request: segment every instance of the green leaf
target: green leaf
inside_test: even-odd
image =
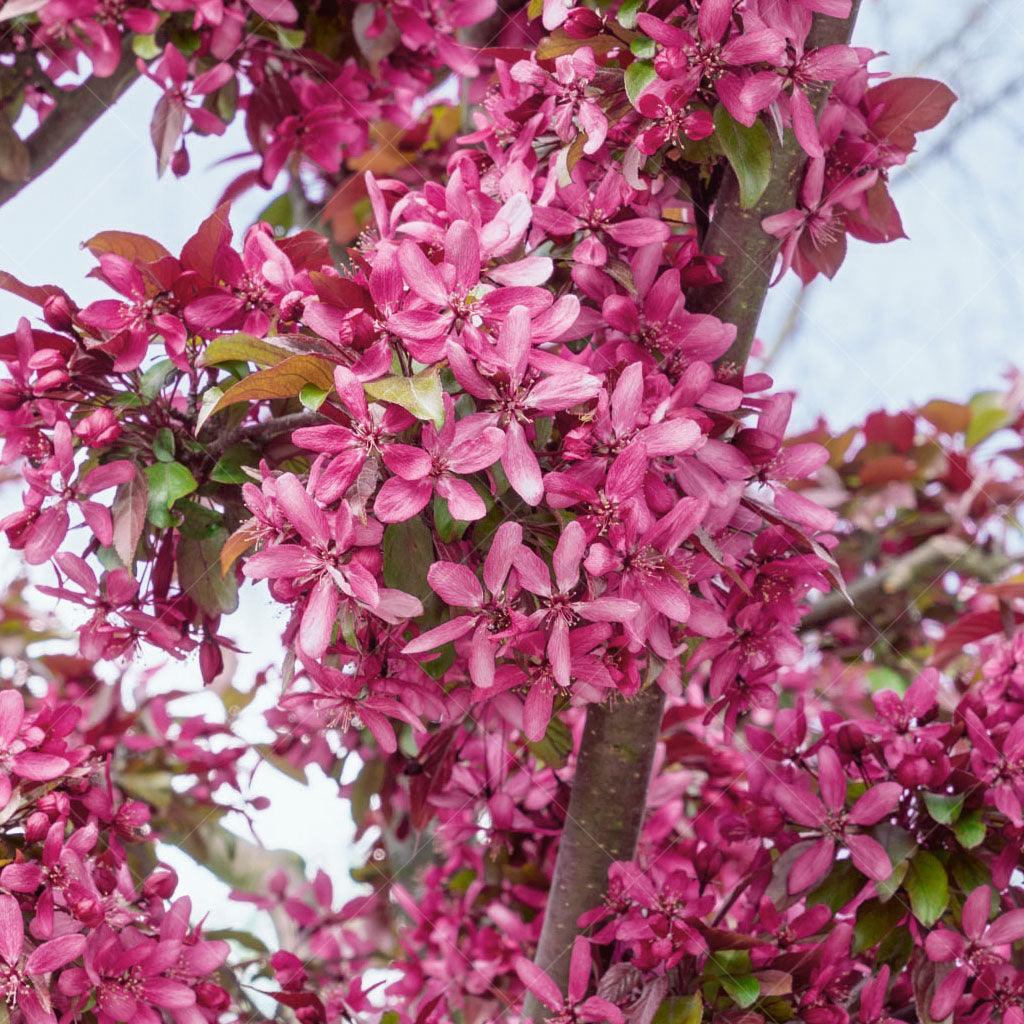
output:
[[[759,201],[770,181],[772,168],[771,137],[764,123],[758,120],[749,128],[734,120],[724,106],[718,105],[713,114],[716,136],[739,181],[741,206],[746,209],[752,208]]]
[[[299,392],[299,400],[303,407],[312,412],[316,412],[323,404],[330,392],[311,384],[307,384]]]
[[[247,466],[255,466],[257,461],[257,450],[251,445],[243,442],[229,446],[220,457],[210,473],[210,479],[215,482],[226,484],[240,485],[250,481],[251,477],[246,473],[242,467]]]
[[[901,696],[905,694],[909,686],[907,679],[899,673],[885,665],[870,669],[866,674],[866,679],[873,693],[890,690]]]
[[[292,197],[289,191],[285,191],[269,203],[258,216],[255,220],[269,223],[275,230],[275,234],[279,237],[283,236],[294,226],[294,213]]]
[[[173,363],[168,359],[158,361],[141,375],[139,391],[142,398],[147,402],[152,402],[158,395],[166,379],[175,368]]]
[[[619,7],[616,18],[620,25],[624,28],[632,30],[636,24],[637,16],[644,5],[644,0],[623,0]]]
[[[447,544],[461,539],[470,525],[468,522],[454,520],[449,511],[447,501],[436,495],[433,501],[434,522],[440,540]]]
[[[357,828],[362,827],[370,810],[371,798],[379,792],[385,778],[385,762],[379,759],[364,762],[349,791],[350,810],[353,822]]]
[[[244,334],[240,333],[213,339],[197,360],[200,366],[211,366],[235,361],[252,362],[261,366],[273,366],[289,357],[289,352],[273,343]]]
[[[864,879],[848,859],[837,863],[826,877],[806,898],[806,905],[811,906],[818,903],[825,903],[832,911],[837,911],[851,901],[863,886]]]
[[[876,899],[865,902],[858,908],[854,933],[854,943],[853,950],[855,955],[879,945],[900,923],[906,915],[905,906],[899,901],[882,902]]]
[[[964,800],[964,794],[939,794],[927,792],[923,794],[925,803],[932,818],[939,823],[950,825],[956,822],[960,815]]]
[[[168,427],[163,427],[158,430],[155,435],[153,445],[153,452],[155,457],[162,462],[173,462],[175,459],[175,440],[173,432]]]
[[[258,954],[265,955],[271,953],[264,942],[256,936],[249,932],[241,929],[223,928],[224,929],[203,930],[203,936],[204,940],[225,941],[232,942]]]
[[[985,391],[975,395],[969,400],[970,419],[965,440],[968,447],[974,447],[1011,422],[1012,417],[1005,406],[1005,399],[1000,391]]]
[[[630,47],[631,51],[635,57],[642,59],[650,59],[654,57],[656,52],[656,46],[655,41],[646,36],[638,36],[632,40]]]
[[[926,851],[919,851],[912,861],[903,885],[910,897],[911,907],[915,917],[926,927],[930,927],[938,921],[948,906],[949,893],[948,878],[945,867],[934,855]]]
[[[280,44],[285,50],[297,49],[303,46],[305,39],[305,32],[297,29],[285,29],[278,25],[274,26]]]
[[[540,741],[529,743],[529,747],[536,758],[547,766],[557,770],[564,767],[567,758],[572,749],[572,737],[568,728],[562,720],[556,716],[550,720],[544,736]]]
[[[132,51],[135,55],[145,61],[155,60],[162,52],[162,48],[157,44],[155,34],[151,33],[149,34],[133,34],[131,42]]]
[[[659,1007],[653,1019],[652,1024],[700,1024],[703,1013],[702,997],[698,994],[691,995],[670,997],[664,1000]]]
[[[149,520],[158,527],[169,527],[172,522],[169,512],[176,501],[197,489],[198,484],[190,470],[179,462],[159,462],[145,468],[145,472],[148,488],[147,512]]]
[[[735,977],[723,973],[720,979],[721,985],[737,1005],[743,1009],[749,1008],[757,1001],[760,991],[760,984],[757,978],[750,975]]]
[[[182,589],[208,615],[230,614],[238,608],[238,588],[236,574],[222,574],[219,565],[219,556],[228,536],[226,529],[219,528],[210,536],[200,539],[183,536],[178,544],[177,555],[178,580]]]
[[[404,408],[418,419],[431,422],[439,429],[444,425],[443,392],[440,376],[436,368],[432,367],[411,377],[392,376],[364,384],[364,389],[371,399],[394,404]]]
[[[649,60],[635,60],[625,71],[624,80],[625,90],[630,101],[635,108],[638,99],[643,91],[657,76],[653,63]]]
[[[297,397],[306,385],[311,384],[328,391],[333,387],[333,364],[321,357],[310,355],[295,355],[287,358],[269,368],[257,371],[231,385],[207,410],[206,402],[196,426],[197,433],[210,416],[235,403]]]
[[[954,827],[955,834],[960,845],[966,849],[974,849],[984,841],[986,833],[986,828],[980,811],[975,810],[959,818]]]
[[[403,522],[390,524],[384,529],[383,544],[383,577],[387,586],[415,596],[424,602],[430,598],[432,591],[427,581],[427,572],[434,559],[433,539],[430,531],[423,519],[416,517]]]

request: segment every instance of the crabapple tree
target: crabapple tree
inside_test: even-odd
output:
[[[81,305],[63,283],[0,282],[34,310],[0,334],[2,463],[19,500],[0,528],[32,573],[3,599],[0,709],[0,1017],[15,1024],[253,1023],[478,1024],[534,1020],[647,1024],[1024,1022],[1024,578],[1014,573],[1022,536],[1012,511],[1024,490],[1024,380],[1012,373],[1002,389],[790,435],[792,396],[748,364],[769,282],[792,271],[805,282],[839,271],[849,238],[881,244],[904,236],[886,182],[955,101],[941,82],[885,76],[870,48],[850,45],[858,0],[318,0],[8,0],[0,10],[0,203],[31,187],[128,85],[152,91],[156,173],[190,174],[188,141],[245,123],[244,168],[180,250],[113,226],[84,242],[112,296]],[[258,768],[330,778],[369,851],[347,902],[293,853],[260,845]],[[272,924],[273,943],[198,914],[156,843],[177,845]],[[244,589],[281,608],[280,656],[255,678],[235,679],[235,652],[252,643],[238,605]],[[232,201],[261,188],[268,202],[256,225],[231,223]],[[224,713],[185,713],[182,698],[207,687]],[[227,812],[256,826],[250,839],[224,824]]]

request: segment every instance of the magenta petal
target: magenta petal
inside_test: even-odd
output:
[[[405,655],[419,654],[435,650],[440,647],[463,636],[471,630],[476,620],[475,616],[463,615],[455,618],[422,634],[411,641],[403,648],[401,653]]]
[[[466,565],[450,562],[434,562],[427,571],[427,578],[429,585],[447,604],[458,607],[476,608],[483,603],[483,590],[477,577]]]
[[[49,754],[30,752],[25,752],[15,756],[11,766],[14,774],[32,781],[52,781],[68,771],[70,764],[65,758]]]
[[[316,658],[320,658],[326,650],[330,642],[337,616],[340,600],[339,592],[333,580],[326,576],[319,580],[307,601],[301,620],[298,638],[298,644],[302,651]]]
[[[787,886],[790,894],[798,893],[813,886],[826,876],[832,865],[834,858],[834,842],[828,838],[823,838],[812,843],[794,862],[789,873]]]
[[[541,503],[544,492],[541,470],[536,456],[526,439],[522,426],[516,420],[512,420],[506,429],[506,442],[501,461],[506,476],[511,486],[528,505],[535,506]]]
[[[985,933],[984,940],[987,945],[998,946],[1015,942],[1024,937],[1024,909],[1016,909],[1008,912],[997,918],[989,927]]]
[[[70,934],[56,938],[41,945],[27,958],[25,969],[28,974],[45,974],[64,966],[79,956],[84,952],[86,944],[85,936],[80,934]]]
[[[892,813],[898,805],[903,792],[903,786],[894,782],[877,784],[863,794],[854,804],[848,815],[848,819],[851,823],[859,825],[873,825]]]
[[[892,874],[893,868],[889,857],[882,845],[868,835],[847,834],[844,838],[844,843],[850,851],[854,866],[866,876],[876,881],[884,881]]]
[[[69,517],[64,505],[57,505],[44,510],[39,516],[28,532],[24,548],[25,561],[31,565],[41,565],[48,561],[57,551],[67,532],[69,525]]]
[[[13,689],[0,690],[0,745],[7,748],[18,734],[24,718],[25,708],[23,695],[17,690]]]
[[[968,977],[967,969],[963,967],[955,967],[942,981],[935,992],[931,1003],[930,1010],[931,1017],[935,1020],[942,1021],[949,1017],[953,1012],[963,993]]]
[[[447,500],[449,511],[453,519],[464,522],[473,522],[483,518],[486,514],[486,505],[471,485],[464,481],[450,476],[446,476],[437,481],[437,493]]]
[[[390,523],[406,521],[419,513],[429,502],[433,489],[429,479],[409,481],[396,476],[384,482],[374,502],[374,514],[382,523]]]
[[[8,964],[14,965],[20,956],[24,941],[24,924],[21,908],[17,901],[10,895],[0,894],[0,957]]]
[[[524,957],[518,957],[515,962],[515,970],[520,979],[525,986],[543,1005],[552,1010],[558,1009],[562,1004],[562,997],[558,987],[545,972]]]

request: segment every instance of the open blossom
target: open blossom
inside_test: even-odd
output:
[[[627,622],[640,611],[636,602],[616,596],[603,595],[591,598],[580,592],[586,584],[581,569],[587,546],[586,534],[577,521],[566,524],[553,553],[552,561],[554,580],[544,562],[530,548],[520,547],[512,560],[523,588],[539,598],[540,608],[530,618],[536,624],[542,623],[548,632],[547,653],[551,661],[556,682],[563,687],[569,685],[571,676],[570,627],[580,619],[592,622]]]
[[[842,220],[845,208],[874,185],[877,176],[875,172],[845,177],[826,191],[825,162],[820,158],[809,161],[800,192],[800,207],[764,218],[763,229],[782,241],[780,276],[792,267],[806,283],[820,272],[832,278],[845,257],[846,245]]]
[[[534,317],[552,307],[552,296],[548,291],[532,284],[515,284],[481,287],[482,251],[481,238],[474,226],[465,220],[457,220],[447,230],[444,241],[444,262],[432,264],[417,244],[405,241],[398,248],[396,257],[403,276],[418,304],[393,313],[386,324],[404,343],[415,357],[426,363],[437,362],[443,356],[446,338],[459,338],[464,330],[474,330],[480,325],[494,326],[507,316],[513,306],[525,306]]]
[[[1001,953],[1013,943],[1024,937],[1024,909],[1014,909],[1000,915],[989,923],[992,891],[988,885],[981,885],[974,889],[964,902],[961,918],[961,933],[947,928],[938,928],[928,934],[925,945],[929,960],[940,963],[950,963],[954,966],[944,977],[933,995],[930,1010],[935,1019],[947,1018],[955,1009],[970,979],[992,964],[993,960],[1003,959]]]
[[[489,424],[486,416],[456,420],[450,399],[445,400],[445,422],[439,430],[429,423],[423,427],[423,448],[402,444],[387,445],[383,451],[383,463],[393,475],[382,485],[374,504],[374,515],[383,523],[401,522],[411,518],[421,511],[435,494],[446,501],[451,515],[456,520],[475,521],[487,514],[484,501],[469,482],[460,477],[487,469],[500,459],[504,451],[505,437],[501,431]]]
[[[501,325],[494,348],[472,347],[473,358],[460,344],[449,342],[449,360],[456,378],[467,392],[496,410],[495,421],[505,434],[501,463],[510,484],[529,505],[538,505],[543,497],[544,488],[540,464],[527,434],[534,416],[558,413],[592,399],[601,388],[600,379],[572,363],[547,357],[532,348],[529,313],[525,306],[513,306]]]
[[[431,587],[450,607],[467,609],[468,614],[456,615],[447,622],[423,633],[405,645],[402,653],[407,655],[427,652],[469,635],[469,673],[476,687],[488,688],[494,684],[496,655],[504,640],[512,633],[526,629],[527,620],[510,599],[509,575],[522,541],[522,528],[518,523],[506,522],[496,530],[483,566],[483,580],[487,589],[486,593],[474,573],[466,566],[448,562],[435,562],[428,571],[427,580]]]
[[[26,950],[22,910],[13,896],[2,894],[0,898],[0,983],[8,1008],[20,1010],[27,1024],[55,1024],[56,1018],[51,1009],[45,976],[78,958],[86,947],[86,937],[81,934],[68,934],[46,941],[34,949]]]
[[[856,828],[877,824],[893,811],[902,795],[902,787],[895,783],[883,782],[872,786],[846,810],[846,777],[838,757],[830,747],[822,747],[818,752],[819,797],[804,787],[781,783],[772,789],[773,798],[794,822],[803,827],[821,833],[820,838],[810,839],[807,846],[793,863],[789,873],[788,888],[791,893],[801,892],[817,883],[828,873],[835,858],[837,842],[848,848],[855,867],[871,879],[881,881],[889,877],[893,869],[888,854],[878,841]]]
[[[416,598],[397,590],[380,586],[373,570],[367,566],[366,556],[380,538],[380,528],[356,523],[344,501],[335,513],[328,514],[323,511],[293,474],[284,474],[274,482],[274,500],[296,535],[294,541],[274,544],[248,558],[243,571],[251,578],[271,580],[304,598],[299,629],[299,648],[313,657],[320,657],[328,647],[341,602],[348,599],[385,620],[392,622],[422,614],[422,606]]]

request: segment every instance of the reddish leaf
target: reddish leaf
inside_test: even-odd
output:
[[[150,126],[150,133],[157,158],[157,170],[158,176],[162,175],[170,163],[183,132],[185,121],[185,108],[182,100],[165,94],[157,103]]]
[[[957,97],[944,83],[924,78],[898,78],[889,80],[869,90],[865,95],[865,102],[874,115],[870,122],[872,129],[876,135],[892,142],[900,148],[912,147],[915,133],[935,127],[944,119]]]
[[[182,265],[187,269],[194,271],[207,282],[215,281],[215,272],[214,265],[217,252],[220,247],[229,243],[231,238],[231,229],[229,221],[230,203],[225,202],[218,206],[215,211],[202,222],[196,232],[183,246],[181,254]]]
[[[918,411],[919,415],[927,420],[940,430],[948,434],[963,433],[968,427],[971,420],[971,410],[964,404],[939,399],[935,399],[922,406]]]
[[[307,230],[280,240],[278,245],[288,258],[296,271],[306,270],[317,271],[332,262],[327,238],[318,232]]]
[[[869,460],[860,471],[861,482],[866,486],[877,486],[895,482],[901,482],[913,479],[917,472],[917,465],[913,460],[900,455],[889,455]]]
[[[134,479],[118,486],[111,509],[113,528],[113,547],[124,565],[130,568],[146,521],[148,502],[148,485],[145,477],[137,472]]]
[[[8,272],[0,270],[0,288],[23,299],[41,307],[47,299],[53,296],[62,296],[70,301],[66,292],[60,287],[53,285],[47,285],[33,286],[25,284]]]
[[[165,258],[172,258],[171,254],[161,243],[144,235],[132,232],[116,231],[102,231],[83,243],[83,247],[87,249],[96,257],[106,254],[118,255],[136,264],[145,264]]]
[[[222,574],[227,575],[235,561],[243,554],[255,545],[258,534],[258,529],[256,525],[251,523],[246,523],[229,536],[221,549],[219,559]]]

